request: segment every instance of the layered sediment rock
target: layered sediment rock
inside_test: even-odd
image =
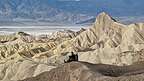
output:
[[[104,13],[99,14],[97,18],[96,17],[96,22],[94,23],[92,27],[81,33],[79,35],[72,39],[64,42],[59,45],[58,45],[56,49],[52,50],[54,54],[62,54],[71,51],[79,52],[79,57],[81,61],[85,61],[93,63],[101,63],[119,65],[129,65],[136,62],[140,61],[144,61],[143,58],[143,54],[142,50],[144,49],[144,28],[144,24],[141,23],[128,25],[124,25],[119,23],[107,14],[103,12]]]
[[[51,55],[48,51],[51,49],[55,48],[57,46],[58,42],[61,43],[62,41],[57,40],[57,38],[60,38],[62,40],[67,40],[71,38],[69,35],[71,32],[71,36],[72,35],[77,32],[69,31],[61,31],[60,34],[60,36],[56,35],[55,37],[56,39],[53,38],[54,39],[50,38],[55,34],[50,35],[52,36],[45,37],[37,36],[33,36],[23,32],[19,32],[14,34],[6,35],[1,35],[0,38],[1,43],[0,44],[0,81],[14,81],[21,80],[25,79],[29,77],[33,77],[43,72],[48,71],[58,66],[55,64],[51,64],[53,63],[48,60],[49,55],[50,57]],[[46,57],[44,58],[46,59],[42,58],[42,59],[38,57]],[[76,34],[75,35],[76,37]],[[63,37],[60,37],[61,36]]]

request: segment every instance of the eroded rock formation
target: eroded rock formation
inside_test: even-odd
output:
[[[0,35],[0,80],[5,81],[15,81],[27,79],[23,81],[82,81],[139,81],[143,81],[143,70],[144,52],[144,23],[138,23],[134,24],[126,25],[119,23],[114,19],[107,14],[103,12],[103,13],[99,14],[95,22],[90,28],[81,30],[76,32],[68,30],[66,31],[62,31],[56,32],[51,35],[35,36],[30,35],[23,32],[19,32],[15,34],[9,35]],[[67,63],[63,65],[64,60],[69,60],[68,53],[72,51],[78,53],[78,61],[90,62],[88,63],[78,62]],[[95,64],[111,64],[109,65],[93,65]],[[127,67],[128,64],[132,66]],[[89,64],[89,63],[93,63],[94,64]],[[131,65],[132,64],[137,64],[135,65]],[[56,68],[52,70],[52,68]]]

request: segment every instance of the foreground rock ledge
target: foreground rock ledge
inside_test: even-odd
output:
[[[144,63],[137,64],[128,66],[118,66],[110,65],[98,64],[94,64],[83,62],[70,62],[72,63],[67,63],[57,68],[53,69],[50,71],[49,72],[45,72],[35,77],[26,79],[24,80],[20,80],[23,81],[143,81],[144,79],[143,74],[144,76]]]

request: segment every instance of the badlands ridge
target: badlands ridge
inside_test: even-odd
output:
[[[138,23],[134,24],[126,25],[119,23],[114,19],[107,14],[103,12],[97,16],[95,23],[88,29],[82,29],[76,32],[70,30],[55,32],[51,35],[32,36],[23,32],[19,32],[14,34],[8,35],[1,35],[0,38],[0,81],[143,81],[144,79],[144,40],[144,23]],[[73,52],[77,53],[79,58],[79,62],[64,63],[64,60],[69,59],[69,52]]]

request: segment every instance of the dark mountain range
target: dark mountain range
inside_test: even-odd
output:
[[[92,16],[90,16],[82,14],[73,13],[57,8],[51,6],[49,1],[47,0],[0,0],[0,19],[2,26],[4,22],[6,22],[7,26],[9,22],[11,26],[11,21],[16,24],[24,24],[28,22],[29,23],[36,24],[38,22],[43,22],[43,24],[50,23],[55,23],[53,24],[57,23],[62,24],[68,23],[66,24],[73,24],[83,20],[86,20],[92,18]]]
[[[140,16],[144,14],[144,6],[143,8],[144,1],[142,0],[137,1],[133,0],[52,0],[54,1],[50,0],[52,5],[53,6],[69,11],[77,13],[81,13],[93,15],[97,15],[99,13],[105,11],[103,12],[107,12],[114,16]]]
[[[37,21],[38,22],[42,22],[42,24],[49,23],[69,24],[73,24],[89,20],[92,18],[92,19],[99,13],[104,11],[110,13],[110,15],[118,17],[123,16],[143,16],[144,12],[144,8],[143,5],[144,1],[142,0],[137,1],[133,0],[0,0],[0,22],[1,20],[0,25],[3,25],[3,22],[11,22],[11,21],[16,24],[21,24],[28,23],[37,24]],[[39,24],[41,23],[38,23]]]

